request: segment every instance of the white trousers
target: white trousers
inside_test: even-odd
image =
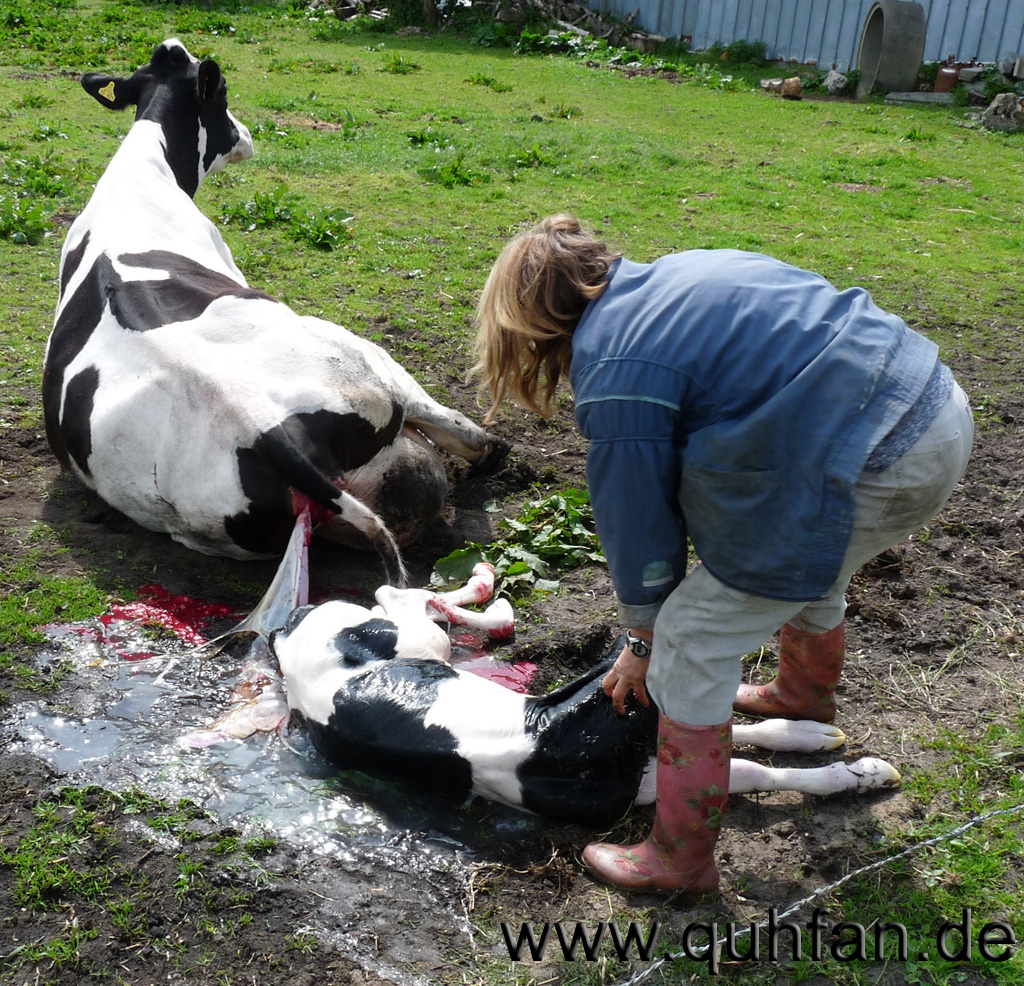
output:
[[[749,594],[725,585],[701,566],[696,567],[667,598],[654,625],[654,640],[646,686],[662,712],[670,718],[691,725],[715,725],[728,721],[742,675],[742,657],[755,650],[786,623],[808,633],[823,633],[837,626],[844,619],[846,591],[853,574],[869,560],[913,534],[931,520],[945,504],[966,468],[973,440],[973,422],[967,398],[958,385],[919,441],[883,473],[863,473],[855,487],[855,514],[851,538],[838,577],[825,598],[811,602],[780,601]]]

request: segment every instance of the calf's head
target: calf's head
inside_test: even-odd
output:
[[[248,130],[227,109],[227,86],[216,61],[195,59],[177,39],[168,39],[156,47],[149,62],[127,79],[96,73],[83,75],[82,87],[103,106],[117,110],[136,105],[136,121],[152,121],[162,129],[164,155],[180,187],[193,196],[203,178],[227,165],[253,156],[252,138]]]
[[[424,615],[389,617],[377,610],[372,611],[353,603],[337,600],[314,606],[300,607],[291,614],[283,627],[271,634],[271,645],[288,685],[289,704],[314,722],[327,723],[335,710],[334,697],[339,690],[352,688],[355,681],[394,661],[429,661],[446,668],[452,645],[446,633]]]

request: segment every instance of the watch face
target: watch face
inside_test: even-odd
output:
[[[640,638],[632,637],[628,637],[628,644],[630,651],[636,656],[642,658],[649,657],[651,650],[649,644]]]

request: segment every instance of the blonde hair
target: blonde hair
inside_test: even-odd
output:
[[[620,255],[584,231],[576,217],[563,214],[544,219],[532,230],[515,237],[504,248],[487,279],[479,301],[476,316],[477,334],[475,344],[477,361],[470,374],[481,376],[479,390],[490,395],[492,405],[484,424],[491,423],[503,402],[510,397],[545,418],[552,415],[552,402],[558,383],[568,372],[572,354],[572,336],[587,304],[604,292],[609,265]]]

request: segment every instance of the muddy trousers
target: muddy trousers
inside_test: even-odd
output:
[[[758,648],[786,623],[806,633],[823,633],[838,626],[845,614],[845,593],[853,574],[871,558],[904,540],[928,523],[946,502],[965,471],[973,440],[973,423],[966,396],[958,386],[917,443],[882,473],[863,473],[856,486],[853,532],[838,577],[825,598],[812,602],[775,601],[726,586],[700,565],[668,597],[655,622],[653,646],[646,686],[662,712],[671,719],[692,725],[714,725],[729,719],[742,674],[742,657]]]

